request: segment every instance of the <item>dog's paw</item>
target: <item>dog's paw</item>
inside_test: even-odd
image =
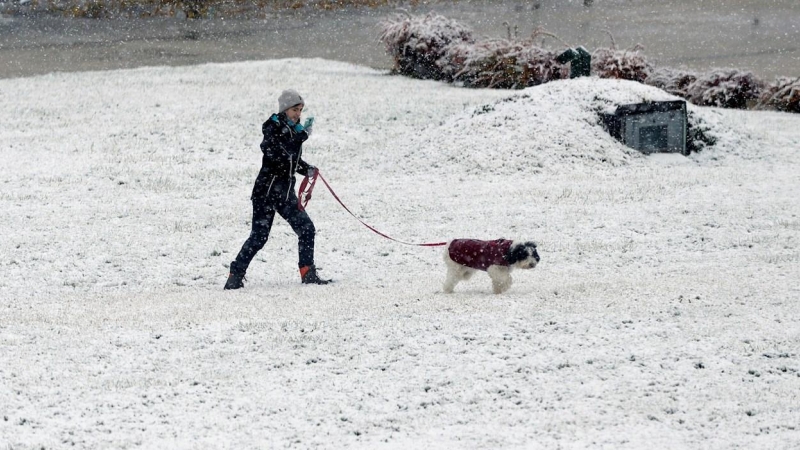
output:
[[[512,284],[510,280],[505,280],[497,281],[493,280],[492,285],[494,295],[495,294],[501,294],[509,290]]]
[[[508,289],[508,287],[493,287],[493,293],[498,295],[503,293],[507,291]]]

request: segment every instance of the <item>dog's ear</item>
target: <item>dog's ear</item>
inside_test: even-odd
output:
[[[537,243],[532,241],[529,241],[524,244],[524,245],[529,246],[535,248],[533,249],[537,248]]]

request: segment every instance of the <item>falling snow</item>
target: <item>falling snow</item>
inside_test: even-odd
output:
[[[645,448],[796,448],[800,371],[798,151],[800,147],[800,115],[691,107],[692,120],[717,142],[692,155],[639,155],[604,134],[597,113],[631,101],[675,98],[653,87],[627,81],[590,79],[556,81],[520,91],[474,90],[321,59],[282,60],[73,73],[0,80],[0,296],[0,448]],[[542,260],[536,270],[515,272],[511,291],[494,296],[478,275],[450,296],[440,292],[444,274],[440,248],[408,247],[382,238],[355,221],[319,184],[308,209],[317,227],[317,262],[337,284],[303,287],[296,272],[296,239],[286,222],[277,221],[269,242],[250,267],[245,290],[222,292],[228,265],[249,231],[249,193],[260,163],[260,127],[287,83],[286,73],[317,120],[303,157],[317,166],[353,213],[390,236],[421,243],[459,237],[536,239]]]

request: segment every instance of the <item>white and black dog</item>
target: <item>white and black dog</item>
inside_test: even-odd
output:
[[[513,268],[526,269],[534,269],[540,260],[535,242],[521,242],[502,239],[487,241],[472,239],[456,239],[448,242],[443,255],[447,268],[447,274],[443,286],[444,293],[452,293],[456,284],[463,280],[467,280],[478,270],[486,271],[492,281],[493,293],[498,294],[503,293],[511,287],[512,281],[510,274]]]

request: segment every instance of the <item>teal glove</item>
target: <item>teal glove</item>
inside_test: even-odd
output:
[[[303,125],[304,129],[305,129],[309,136],[311,135],[314,121],[314,117],[308,117],[310,118],[306,119]]]

